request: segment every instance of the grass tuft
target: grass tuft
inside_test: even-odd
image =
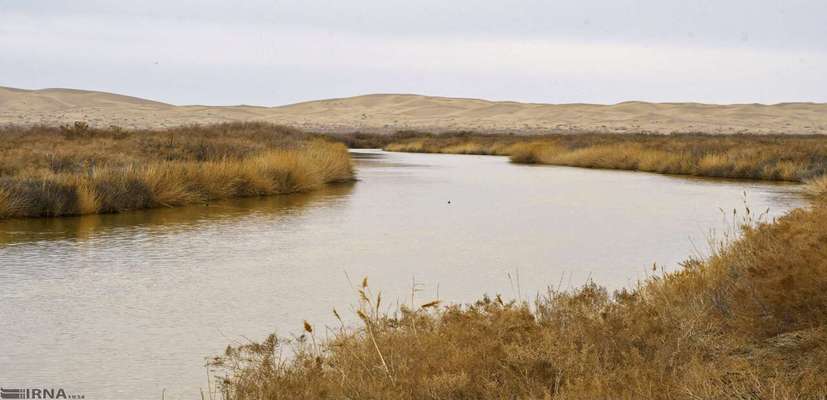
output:
[[[806,192],[813,197],[817,199],[827,199],[827,175],[823,175],[823,176],[806,181]]]

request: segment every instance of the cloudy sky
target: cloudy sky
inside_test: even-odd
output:
[[[827,1],[823,0],[365,0],[141,0],[0,0],[0,86],[29,88],[66,87],[111,91],[180,104],[240,104],[279,105],[298,101],[372,93],[406,93],[554,103],[576,102],[611,103],[627,100],[709,102],[713,103],[806,101],[827,102]]]

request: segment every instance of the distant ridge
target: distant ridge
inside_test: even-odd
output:
[[[410,94],[373,94],[351,97],[303,102],[279,107],[241,106],[180,106],[118,94],[59,88],[32,90],[0,87],[0,124],[38,124],[55,125],[84,121],[94,126],[116,125],[126,128],[160,128],[197,123],[201,124],[236,121],[266,121],[319,132],[361,132],[390,133],[399,130],[423,130],[437,132],[464,130],[498,133],[536,134],[553,132],[564,133],[603,132],[620,133],[647,132],[653,133],[700,132],[713,134],[736,133],[827,134],[827,104],[799,102],[770,105],[756,104],[719,105],[696,103],[650,103],[638,101],[627,101],[612,105],[582,104],[544,104],[426,96]]]

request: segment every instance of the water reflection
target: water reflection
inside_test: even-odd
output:
[[[0,220],[0,246],[40,241],[67,240],[81,240],[113,234],[120,234],[126,229],[138,229],[151,232],[160,230],[169,233],[190,229],[197,229],[201,225],[242,218],[267,218],[275,215],[300,213],[306,207],[315,203],[348,195],[353,189],[353,183],[342,183],[328,186],[320,190],[312,192],[278,196],[225,200],[183,207],[143,210],[114,214],[101,214],[56,218],[25,218]]]

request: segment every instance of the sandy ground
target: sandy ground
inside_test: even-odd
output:
[[[626,102],[613,105],[573,104],[554,105],[391,94],[381,94],[307,102],[278,107],[232,106],[178,106],[132,97],[100,92],[65,89],[24,90],[0,87],[0,124],[41,124],[56,125],[84,121],[96,127],[115,125],[126,128],[158,128],[197,123],[201,124],[232,121],[265,121],[321,132],[351,132],[356,131],[386,133],[407,129],[435,131],[470,130],[488,132],[532,134],[552,132],[643,132],[666,133],[677,132],[827,134],[827,104],[806,103],[715,105],[692,103],[662,103]]]

